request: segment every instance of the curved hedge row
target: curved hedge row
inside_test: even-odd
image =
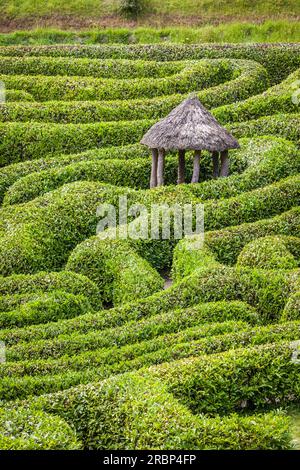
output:
[[[39,410],[23,408],[10,409],[0,408],[0,446],[1,450],[77,450],[82,448],[81,444],[77,439],[75,433],[69,425],[61,418],[46,413]]]
[[[32,347],[33,356],[29,354],[31,344],[23,348],[26,358],[31,357],[25,362],[8,362],[1,375],[0,398],[4,400],[12,400],[18,398],[24,398],[29,395],[38,395],[72,387],[72,386],[106,378],[110,376],[164,363],[171,363],[180,359],[209,355],[223,352],[229,350],[266,344],[277,343],[281,344],[283,340],[296,341],[299,336],[300,326],[299,322],[249,329],[244,323],[230,323],[219,324],[220,335],[215,336],[213,332],[214,326],[208,331],[209,337],[194,339],[199,333],[194,333],[195,329],[187,332],[183,331],[181,335],[172,335],[158,338],[158,341],[153,340],[123,347],[119,349],[93,350],[86,353],[78,352],[75,356],[71,356],[72,352],[67,353],[69,357],[65,356],[58,359],[42,360],[35,356],[36,351]],[[10,360],[10,351],[14,359],[14,347],[11,352],[8,348],[8,359]],[[183,337],[187,337],[188,342],[183,342]],[[166,340],[164,346],[162,340]]]
[[[129,243],[124,242],[123,240],[103,240],[98,236],[94,236],[78,245],[71,254],[65,267],[66,271],[73,271],[84,275],[97,284],[104,302],[111,303],[115,305],[136,299],[146,297],[163,288],[164,281],[157,271],[154,270],[146,260],[139,256]]]
[[[21,89],[29,93],[38,101],[61,100],[66,101],[109,100],[155,97],[165,94],[187,93],[218,85],[230,79],[247,67],[248,63],[240,63],[229,60],[220,60],[216,59],[191,62],[180,72],[164,78],[138,78],[118,80],[110,78],[74,77],[35,75],[10,75],[0,74],[0,79],[7,89]],[[255,68],[256,73],[257,89],[268,86],[268,75],[262,66],[250,62],[250,70]]]
[[[68,76],[87,76],[97,78],[129,79],[138,78],[163,78],[180,72],[185,68],[190,65],[188,62],[167,62],[132,60],[105,60],[82,58],[75,58],[57,57],[53,58],[47,57],[20,57],[17,61],[14,57],[4,56],[0,56],[0,66],[1,74],[6,75],[21,75]]]
[[[58,290],[74,294],[74,296],[85,296],[93,307],[101,308],[101,298],[96,284],[83,275],[65,271],[59,272],[41,272],[31,275],[27,275],[21,274],[8,277],[0,277],[0,295],[2,296],[20,294],[24,295],[41,294],[41,292],[50,293]]]
[[[236,262],[239,254],[246,245],[251,242],[260,237],[281,235],[290,236],[299,235],[300,217],[300,207],[294,207],[292,209],[272,218],[262,219],[252,223],[245,223],[238,226],[231,227],[227,227],[221,230],[216,231],[206,232],[205,241],[208,246],[215,254],[219,262],[233,266]]]
[[[206,325],[204,323],[224,322],[234,320],[253,323],[259,322],[259,318],[254,309],[240,302],[212,302],[212,304],[202,304],[186,310],[174,310],[170,312],[152,316],[142,320],[125,322],[124,325],[113,328],[105,328],[100,332],[96,320],[95,325],[95,330],[82,334],[78,332],[68,335],[61,334],[57,339],[34,341],[17,344],[7,347],[6,356],[6,361],[22,361],[26,359],[56,358],[66,355],[72,355],[87,351],[115,346],[121,346],[136,343],[145,339],[149,340],[158,336],[178,332],[190,327],[201,326],[200,331],[196,334],[203,336],[201,332],[203,323],[207,335],[220,334],[232,330],[232,326],[218,324]],[[9,338],[9,331],[2,331],[0,336]],[[21,338],[27,333],[24,329]],[[11,331],[11,337],[17,332]],[[36,327],[35,331],[39,332]]]
[[[286,176],[298,173],[300,169],[300,153],[294,145],[282,139],[268,138],[264,137],[240,142],[242,150],[229,152],[231,167],[231,176],[222,179],[206,181],[201,184],[186,188],[191,196],[198,197],[202,200],[209,199],[225,198],[269,184]],[[39,171],[21,178],[9,188],[2,204],[14,204],[28,201],[38,196],[70,182],[82,180],[100,181],[118,186],[123,186],[148,189],[149,184],[151,165],[150,160],[132,159],[126,161],[110,160],[103,161],[90,161],[77,163],[57,169]],[[177,158],[166,158],[165,179],[166,184],[173,184],[177,178]],[[202,174],[202,178],[212,173],[212,165],[210,153],[202,159],[200,170]],[[186,159],[186,179],[190,181],[192,170],[192,157]],[[166,195],[167,188],[160,190]],[[177,189],[172,187],[169,191],[173,192]]]
[[[257,414],[256,416],[242,417],[235,414],[221,418],[197,417],[175,399],[160,382],[143,378],[136,374],[126,374],[126,376],[115,377],[99,383],[76,387],[69,391],[65,391],[32,400],[32,406],[58,416],[74,426],[77,434],[85,448],[94,449],[164,449],[254,449],[287,449],[291,447],[291,439],[288,429],[289,421],[285,416],[275,413]]]
[[[164,61],[168,62],[173,61],[228,58],[235,59],[253,60],[261,64],[267,69],[273,83],[278,83],[300,66],[299,44],[248,44],[244,45],[224,44],[183,45],[167,44],[151,44],[149,45],[137,45],[121,46],[117,45],[79,46],[54,45],[50,46],[21,46],[1,47],[0,55],[16,57],[31,56],[64,57],[84,57],[102,59],[122,59],[145,60]]]
[[[128,121],[93,124],[65,124],[21,123],[17,122],[9,123],[0,123],[0,166],[32,159],[41,158],[41,155],[50,155],[61,153],[76,153],[94,148],[121,146],[136,143],[154,122],[140,119],[139,121]],[[254,137],[258,135],[269,135],[281,136],[297,143],[300,138],[299,127],[299,114],[294,114],[280,115],[264,117],[256,120],[233,124],[226,127],[237,137]]]
[[[21,305],[15,310],[4,312],[0,310],[0,328],[9,328],[20,327],[32,324],[46,323],[66,318],[72,318],[93,311],[89,301],[84,295],[76,295],[56,290],[56,291],[39,296],[39,298],[34,300],[29,300]]]
[[[49,323],[42,327],[38,325],[1,331],[0,338],[8,345],[14,345],[20,342],[36,342],[53,339],[59,336],[67,340],[62,344],[68,344],[76,349],[76,338],[80,339],[83,348],[84,338],[89,335],[86,345],[87,350],[94,348],[108,348],[114,345],[122,346],[165,334],[175,333],[188,328],[210,323],[203,328],[205,332],[211,329],[217,334],[223,330],[223,326],[219,327],[217,323],[213,327],[209,324],[215,322],[241,321],[253,324],[259,322],[259,317],[255,309],[244,302],[236,301],[230,302],[224,301],[201,303],[197,306],[192,302],[188,302],[181,308],[174,310],[174,304],[164,309],[145,312],[141,309],[151,308],[151,302],[144,299],[137,302],[117,307],[108,311],[101,311],[95,314],[87,314],[76,319]],[[201,337],[202,326],[198,331]],[[129,312],[133,312],[131,318]],[[75,340],[72,344],[72,336]]]
[[[259,238],[246,245],[240,253],[236,264],[240,266],[259,267],[269,269],[295,269],[299,266],[300,256],[300,238],[294,237],[272,236]],[[290,247],[299,255],[296,259],[292,253]]]
[[[0,337],[7,345],[14,344],[20,341],[25,342],[29,341],[48,340],[50,347],[53,339],[60,335],[80,334],[85,335],[89,332],[97,332],[104,329],[119,327],[128,322],[136,321],[142,318],[153,317],[155,330],[158,326],[154,316],[173,310],[175,305],[182,309],[206,302],[241,300],[255,307],[260,315],[263,322],[277,321],[289,297],[297,290],[296,283],[300,272],[256,270],[211,267],[196,271],[192,274],[163,292],[156,293],[146,299],[142,299],[134,303],[126,304],[107,311],[102,311],[96,314],[87,314],[77,318],[50,323],[42,326],[34,326],[11,330],[4,330],[0,333]],[[174,312],[171,312],[167,322],[172,325],[171,319]],[[96,342],[99,334],[95,333]],[[79,347],[83,348],[82,340]],[[197,308],[192,310],[197,313]],[[179,326],[175,323],[176,329]],[[216,308],[212,304],[212,309]]]
[[[57,169],[53,169],[35,172],[21,178],[8,189],[3,201],[3,205],[17,204],[29,201],[40,195],[53,190],[62,185],[76,181],[97,181],[118,186],[123,186],[138,189],[148,189],[151,170],[151,161],[149,158],[145,159],[138,158],[126,161],[117,159],[110,159],[98,161],[93,160],[76,163]],[[178,165],[176,157],[166,157],[165,174],[165,180],[166,184],[172,184],[177,178],[177,171]],[[187,179],[191,179],[192,173],[192,158],[186,160],[186,175]]]
[[[140,99],[131,99],[126,95],[123,100],[103,101],[78,101],[74,104],[67,101],[48,101],[41,103],[33,103],[29,107],[27,103],[12,104],[8,103],[0,105],[0,121],[21,121],[25,122],[30,120],[46,122],[67,123],[87,123],[103,121],[114,121],[148,119],[156,119],[164,117],[187,96],[181,89],[180,94],[173,94],[176,92],[165,88],[164,96]],[[224,105],[224,103],[231,103],[237,100],[243,100],[254,94],[264,91],[268,85],[268,79],[265,69],[258,64],[250,61],[232,61],[231,65],[233,71],[231,80],[216,86],[212,83],[207,89],[198,92],[198,87],[189,89],[197,92],[199,98],[204,105],[210,108]],[[5,80],[6,85],[10,84]],[[105,96],[105,100],[110,99]]]

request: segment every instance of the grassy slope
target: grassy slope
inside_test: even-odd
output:
[[[201,24],[251,20],[257,22],[268,19],[300,18],[300,0],[218,0],[171,0],[143,0],[147,6],[148,12],[138,23],[159,26],[175,24]],[[15,28],[34,27],[38,25],[45,26],[83,27],[96,26],[116,26],[133,25],[121,18],[118,12],[119,0],[0,0],[0,30],[9,31]]]
[[[298,0],[254,0],[220,0],[217,2],[214,0],[163,0],[147,0],[150,9],[154,11],[158,14],[172,14],[184,16],[197,15],[209,17],[253,15],[254,11],[256,16],[285,15],[300,14],[300,4]],[[101,17],[115,12],[119,2],[118,0],[24,0],[1,0],[0,12],[12,16],[17,16],[21,17],[34,15],[39,16],[61,14],[72,14],[82,16],[86,16]]]

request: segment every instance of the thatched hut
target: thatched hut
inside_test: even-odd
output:
[[[170,150],[178,150],[179,154],[178,175],[178,184],[185,183],[185,150],[194,150],[194,166],[193,170],[192,183],[199,182],[201,150],[207,150],[212,152],[213,164],[213,174],[214,178],[228,176],[229,166],[228,150],[239,148],[239,143],[227,130],[223,128],[211,114],[206,110],[197,97],[190,97],[184,101],[171,112],[168,116],[152,126],[140,142],[149,147],[152,151],[152,166],[150,187],[156,187],[164,184],[164,169],[165,153]]]

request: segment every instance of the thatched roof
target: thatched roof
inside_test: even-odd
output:
[[[140,142],[150,148],[162,148],[166,150],[172,150],[181,149],[217,151],[220,152],[229,149],[239,148],[239,143],[227,130],[223,128],[211,114],[206,110],[197,97],[192,97],[185,100],[172,111],[168,116],[152,126]]]

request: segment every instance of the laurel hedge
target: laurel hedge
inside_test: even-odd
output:
[[[103,78],[62,76],[58,75],[52,77],[43,75],[10,75],[0,74],[0,80],[5,83],[7,89],[21,89],[31,94],[37,101],[61,100],[65,101],[110,100],[155,97],[167,94],[187,93],[191,91],[203,89],[218,85],[231,79],[239,69],[238,65],[231,64],[230,60],[220,60],[216,59],[191,62],[178,73],[162,78],[143,78],[123,79]],[[254,63],[251,67],[257,69],[256,80],[261,80],[261,85],[256,88],[261,89],[262,85],[268,87],[268,76],[263,67]]]
[[[296,259],[289,248],[291,246],[295,246],[295,251],[299,255],[300,249],[300,238],[294,237],[286,238],[282,236],[270,236],[256,239],[245,246],[239,255],[237,262],[239,266],[259,267],[267,269],[296,269],[299,265],[299,257]]]
[[[166,89],[163,95],[152,98],[142,98],[138,96],[130,99],[130,95],[122,96],[126,99],[113,98],[113,101],[81,101],[90,99],[92,95],[83,96],[81,100],[74,102],[66,101],[70,97],[56,96],[60,101],[49,101],[49,96],[46,102],[29,104],[25,103],[12,104],[8,103],[0,105],[0,121],[19,121],[24,122],[32,120],[36,121],[60,123],[89,123],[103,121],[113,121],[149,119],[157,119],[163,117],[182,101],[188,91],[175,94],[175,91]],[[219,106],[239,100],[243,100],[254,94],[260,93],[268,87],[268,79],[265,69],[258,64],[250,61],[231,61],[232,80],[214,86],[213,82],[209,88],[200,91],[197,87],[193,88],[193,82],[189,82],[190,91],[196,92],[202,103],[209,108]],[[11,78],[3,77],[7,87],[15,85]],[[105,96],[104,100],[110,100],[109,96]],[[43,95],[36,97],[41,99]]]
[[[0,328],[9,328],[20,327],[32,324],[46,323],[60,319],[67,318],[72,318],[93,311],[89,301],[84,295],[76,295],[56,290],[56,291],[42,295],[37,299],[24,303],[14,310],[10,311],[0,311]]]
[[[148,262],[144,259],[127,243],[118,239],[104,240],[99,236],[94,236],[78,245],[71,254],[65,268],[68,271],[73,271],[84,275],[96,283],[100,291],[104,302],[110,303],[116,305],[136,299],[146,297],[163,288],[164,282],[163,278],[152,268]]]
[[[24,398],[29,395],[38,395],[68,388],[72,386],[106,378],[110,376],[163,363],[171,363],[180,359],[214,354],[234,349],[273,343],[280,343],[284,340],[294,341],[299,338],[300,322],[293,322],[251,329],[241,322],[228,322],[219,324],[219,335],[215,336],[214,323],[208,333],[208,337],[203,337],[203,328],[199,338],[199,332],[193,328],[176,335],[165,335],[151,341],[146,341],[123,347],[104,350],[102,349],[85,352],[78,351],[76,356],[72,356],[72,351],[66,351],[66,355],[56,359],[40,360],[45,356],[36,357],[36,351],[33,346],[31,355],[31,343],[22,348],[28,361],[7,362],[1,373],[0,399],[11,400],[18,398]],[[8,361],[14,358],[14,348],[7,350]]]
[[[137,60],[103,60],[83,58],[43,57],[36,57],[32,56],[19,57],[17,61],[14,57],[4,56],[0,56],[0,64],[1,74],[6,75],[25,75],[29,76],[33,75],[56,76],[87,76],[97,78],[129,79],[138,78],[164,78],[183,71],[187,66],[192,65],[187,61],[165,62]]]
[[[164,385],[152,379],[145,379],[135,374],[126,374],[126,376],[115,377],[99,383],[85,385],[32,400],[32,406],[60,417],[75,428],[76,434],[86,449],[164,449],[257,449],[287,449],[291,447],[288,418],[282,414],[274,412],[247,417],[242,417],[235,414],[225,417],[194,416],[169,393]],[[24,403],[25,408],[31,405]]]
[[[96,284],[83,275],[72,272],[62,271],[60,272],[41,272],[31,275],[20,274],[7,277],[0,277],[0,296],[14,295],[18,294],[27,295],[46,293],[50,293],[56,291],[64,291],[74,295],[75,296],[85,296],[93,307],[101,308],[101,298]]]
[[[208,59],[218,59],[223,58],[253,60],[263,65],[267,70],[273,84],[281,81],[289,74],[298,68],[300,63],[299,54],[299,44],[293,44],[221,44],[184,45],[180,44],[151,44],[149,45],[130,45],[126,46],[122,45],[72,46],[61,45],[41,46],[19,46],[1,47],[0,55],[16,57],[31,56],[64,57],[81,57],[103,59],[123,59],[163,61],[169,62],[174,61]]]
[[[238,300],[248,303],[256,308],[260,316],[262,322],[278,321],[285,305],[289,298],[296,290],[296,284],[299,279],[299,272],[258,270],[246,268],[210,267],[195,272],[174,285],[165,291],[156,293],[146,299],[141,299],[135,302],[117,307],[108,311],[102,311],[98,314],[88,314],[72,319],[55,322],[40,326],[34,326],[11,330],[4,330],[0,332],[0,337],[7,345],[14,344],[19,341],[29,341],[48,340],[50,348],[58,335],[66,335],[68,340],[68,336],[74,333],[84,335],[91,331],[95,332],[95,339],[99,338],[99,330],[119,327],[128,322],[136,321],[148,317],[151,324],[151,317],[153,317],[155,331],[159,326],[154,316],[164,314],[169,311],[174,310],[174,306],[179,309],[184,309],[201,303]],[[170,317],[168,317],[168,323],[172,324]],[[84,347],[81,341],[80,348]],[[212,303],[212,309],[216,308]]]
[[[78,450],[82,448],[82,444],[78,441],[74,430],[64,420],[52,414],[48,414],[40,410],[19,407],[14,409],[10,409],[0,408],[0,447],[2,451],[13,450]]]
[[[193,196],[201,198],[200,200],[225,198],[266,185],[290,175],[298,173],[300,169],[300,154],[297,148],[292,144],[283,139],[260,137],[249,141],[241,140],[242,149],[238,152],[230,151],[231,177],[215,180],[205,181],[200,185],[194,185],[186,190]],[[99,181],[120,186],[145,189],[149,187],[151,164],[150,160],[132,159],[126,162],[116,160],[79,162],[57,169],[39,171],[21,178],[8,189],[3,202],[4,205],[25,202],[67,183],[80,180]],[[166,161],[165,180],[166,185],[173,184],[177,179],[177,157],[168,157]],[[202,178],[212,174],[212,168],[211,156],[206,154],[201,164]],[[192,157],[188,157],[186,163],[186,180],[190,182],[192,170]],[[163,188],[164,195],[169,190]],[[169,192],[174,192],[173,186]]]
[[[272,218],[264,218],[252,223],[244,223],[233,227],[229,227],[216,231],[206,232],[205,239],[206,244],[213,252],[219,262],[229,265],[235,265],[239,254],[246,245],[251,242],[260,237],[281,235],[288,236],[299,235],[300,213],[300,208],[296,206],[289,210]]]

